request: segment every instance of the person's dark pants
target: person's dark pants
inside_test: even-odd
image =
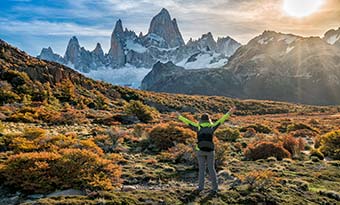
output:
[[[213,191],[217,191],[218,189],[217,176],[215,168],[215,152],[213,151],[208,152],[199,150],[198,152],[197,150],[197,156],[199,168],[199,182],[198,189],[203,190],[204,188],[204,183],[206,166],[208,166],[208,170],[210,177],[211,182],[212,180],[212,189]]]

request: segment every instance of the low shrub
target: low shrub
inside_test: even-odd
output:
[[[125,107],[125,112],[129,114],[135,115],[140,121],[146,123],[150,122],[154,120],[158,117],[159,114],[157,110],[151,107],[146,105],[139,101],[131,100]]]
[[[1,134],[4,130],[5,128],[2,122],[0,120],[0,137],[1,135]]]
[[[283,146],[284,148],[289,151],[292,156],[300,155],[301,151],[304,150],[305,143],[302,138],[297,139],[295,138],[291,135],[287,135],[283,137],[282,136]]]
[[[34,127],[32,128],[25,128],[24,130],[24,134],[23,132],[24,137],[30,140],[33,140],[41,136],[42,136],[46,135],[47,131],[41,128]]]
[[[220,129],[215,132],[215,135],[218,139],[223,141],[234,142],[239,138],[240,138],[240,134],[239,130],[230,128],[226,128],[224,129]]]
[[[260,171],[255,170],[255,171],[250,172],[245,175],[240,177],[242,182],[247,185],[247,189],[250,191],[254,191],[264,192],[268,190],[272,185],[275,181],[274,174],[272,171],[268,170],[263,170],[265,171],[259,170]]]
[[[245,149],[244,154],[246,158],[251,160],[266,159],[269,157],[275,157],[279,160],[281,160],[284,158],[290,158],[291,154],[282,146],[282,144],[270,142],[258,142],[258,143],[247,145],[249,146]]]
[[[148,137],[148,141],[158,150],[166,150],[171,147],[172,147],[176,144],[181,143],[185,144],[192,143],[195,141],[195,133],[189,129],[180,127],[173,124],[160,124],[162,125],[158,125],[151,130]]]
[[[310,157],[314,157],[313,156],[318,158],[319,160],[323,160],[324,159],[324,155],[320,151],[319,149],[312,149],[310,152]]]
[[[272,129],[265,125],[260,124],[256,123],[258,124],[250,125],[249,125],[245,127],[240,128],[241,133],[242,132],[246,132],[249,128],[253,128],[256,132],[261,133],[268,134],[272,132]]]
[[[166,151],[161,153],[160,158],[163,161],[171,161],[174,163],[182,163],[188,165],[192,165],[196,167],[197,167],[197,164],[196,153],[194,150],[193,146],[186,145],[182,143],[180,143],[175,146],[170,148]]]
[[[69,148],[76,148],[91,151],[98,154],[103,154],[103,150],[95,143],[93,139],[77,139],[75,135],[69,134],[65,135],[61,134],[49,136],[45,134],[47,132],[43,129],[39,128],[28,128],[22,133],[7,134],[0,138],[0,151],[13,151],[14,153],[29,152],[44,152],[49,151],[54,152],[62,149]]]
[[[247,128],[246,132],[244,133],[243,137],[248,138],[254,137],[256,134],[256,130],[253,128]]]
[[[287,126],[287,130],[285,131],[289,132],[294,131],[307,129],[308,130],[318,133],[318,130],[317,130],[306,124],[302,123],[295,123],[291,124]]]
[[[51,152],[40,152],[22,153],[10,156],[4,163],[1,168],[0,173],[5,179],[4,184],[21,191],[28,193],[45,193],[53,191],[57,189],[65,189],[69,188],[80,189],[103,190],[109,190],[116,186],[120,183],[121,168],[117,165],[115,161],[105,159],[90,151],[77,149],[63,149],[59,153]]]
[[[290,132],[290,134],[291,134],[296,138],[302,137],[303,138],[312,138],[318,135],[317,134],[317,133],[313,131],[306,129],[300,129],[302,130],[298,130]]]
[[[327,133],[321,137],[320,145],[320,151],[326,156],[336,160],[340,160],[340,130],[336,130]]]

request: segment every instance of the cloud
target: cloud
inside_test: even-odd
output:
[[[336,28],[340,26],[340,0],[326,0],[320,11],[306,18],[296,19],[285,15],[282,9],[283,0],[122,0],[80,0],[74,1],[70,0],[48,1],[36,1],[16,0],[11,2],[9,6],[0,13],[0,28],[4,35],[22,33],[29,35],[42,37],[51,36],[68,38],[72,35],[84,37],[84,44],[95,46],[94,37],[100,38],[103,43],[108,43],[115,23],[119,18],[123,20],[123,26],[138,33],[142,31],[143,33],[147,32],[150,21],[164,6],[176,18],[185,41],[191,37],[196,38],[200,37],[203,33],[212,32],[216,38],[220,36],[230,36],[242,43],[247,43],[250,39],[266,30],[274,30],[287,33],[293,33],[305,36],[318,35],[322,36],[324,32],[331,28]]]
[[[90,27],[82,25],[71,23],[63,23],[43,21],[39,21],[37,20],[25,22],[26,21],[13,21],[6,19],[0,19],[0,26],[3,32],[15,34],[18,33],[24,33],[27,35],[53,35],[57,36],[59,35],[63,36],[67,35],[86,36],[106,36],[104,37],[110,36],[111,30],[98,28],[96,27]]]

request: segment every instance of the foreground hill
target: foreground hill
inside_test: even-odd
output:
[[[312,37],[306,38],[290,34],[284,34],[271,31],[267,31],[251,40],[248,44],[239,48],[229,60],[228,64],[224,68],[195,71],[183,69],[175,74],[171,74],[172,70],[180,70],[170,63],[162,65],[156,64],[151,72],[143,79],[142,86],[143,89],[156,91],[178,93],[213,95],[218,95],[236,97],[246,99],[250,98],[257,99],[265,99],[309,104],[324,105],[340,104],[340,96],[338,92],[340,85],[339,81],[340,77],[340,52],[339,48],[335,42],[337,35],[336,31],[328,32],[324,40],[318,37]],[[162,69],[159,67],[167,67],[167,69]]]
[[[298,105],[278,102],[230,99],[225,97],[180,95],[149,92],[116,86],[92,80],[62,65],[34,58],[0,40],[0,204],[50,205],[107,204],[299,204],[335,204],[340,200],[339,149],[340,130],[339,108]],[[197,119],[201,112],[211,112],[213,119],[219,118],[218,112],[225,112],[232,105],[236,105],[239,110],[231,119],[216,132],[216,164],[221,192],[212,197],[207,191],[211,187],[207,179],[207,189],[200,194],[194,192],[197,180],[197,165],[194,148],[196,139],[195,134],[186,126],[178,122],[177,117],[172,111],[179,111],[190,119]]]

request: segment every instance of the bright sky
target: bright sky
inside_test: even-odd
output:
[[[122,18],[123,26],[138,33],[147,31],[152,17],[164,7],[168,9],[174,19],[176,18],[185,41],[191,37],[196,38],[200,37],[203,33],[212,32],[215,38],[219,36],[229,36],[244,44],[252,38],[266,30],[273,30],[286,33],[292,33],[305,36],[322,36],[327,30],[340,27],[340,0],[321,0],[323,4],[311,6],[301,2],[321,1],[319,0],[209,0],[80,0],[1,0],[0,7],[0,38],[33,55],[38,55],[42,47],[51,46],[55,52],[63,55],[69,39],[74,35],[78,37],[80,44],[90,50],[94,49],[96,42],[100,42],[106,53],[109,48],[110,36],[116,20]],[[299,8],[291,5],[286,9],[284,1],[298,2]],[[309,12],[304,9],[314,9]],[[304,15],[299,15],[301,11]]]

